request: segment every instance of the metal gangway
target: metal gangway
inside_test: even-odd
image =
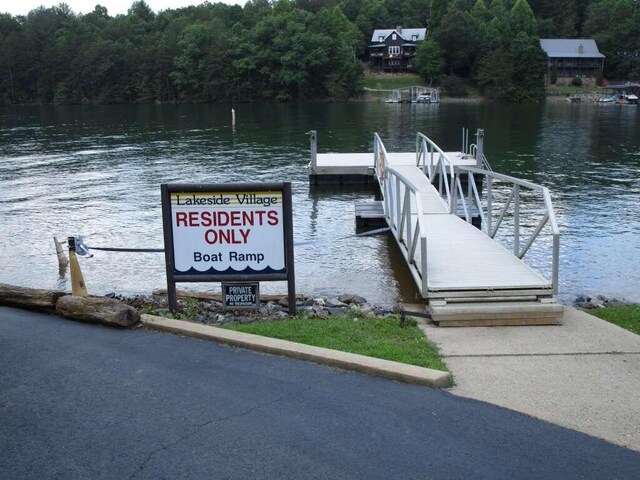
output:
[[[482,143],[470,145],[463,140],[464,149],[477,155],[477,166],[456,165],[444,151],[425,135],[418,133],[416,137],[416,160],[413,166],[394,162],[394,153],[388,153],[377,132],[374,136],[375,175],[382,193],[385,219],[404,257],[422,298],[427,301],[427,310],[436,324],[453,326],[478,325],[556,324],[562,316],[562,307],[554,301],[558,290],[559,256],[559,231],[549,191],[546,187],[491,171],[482,151]],[[522,260],[536,242],[549,251],[550,275],[546,278]],[[481,228],[472,225],[474,217],[479,218]]]

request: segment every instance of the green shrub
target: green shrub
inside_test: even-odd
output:
[[[583,84],[583,82],[581,78],[576,76],[571,81],[571,85],[575,87],[581,87]]]
[[[441,85],[446,94],[453,97],[463,97],[467,95],[467,91],[465,86],[461,79],[455,75],[451,75],[444,78]]]

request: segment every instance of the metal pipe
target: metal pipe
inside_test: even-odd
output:
[[[422,283],[421,294],[423,298],[426,298],[428,294],[428,286],[427,279],[428,281],[427,272],[427,246],[426,237],[421,237],[421,277]]]
[[[484,214],[482,207],[480,196],[474,179],[472,188],[474,193],[475,199],[479,213],[480,218],[481,220],[481,224],[484,224],[486,220]],[[472,175],[471,172],[470,175]]]
[[[316,172],[317,162],[317,131],[311,129],[310,134],[310,138],[311,160],[311,172],[314,173]]]
[[[410,250],[411,248],[412,235],[411,234],[412,223],[411,208],[411,199],[410,190],[405,187],[404,209],[406,213],[406,233],[405,231],[407,249]]]
[[[553,293],[554,295],[558,293],[559,271],[559,250],[560,246],[559,235],[558,233],[553,235],[553,242],[552,265],[552,277]]]
[[[518,258],[522,259],[548,221],[549,217],[546,212],[538,225],[535,231],[532,233],[523,249],[518,253]]]
[[[487,176],[487,221],[485,233],[491,237],[492,223],[492,205],[493,207],[492,198],[492,177]]]
[[[514,255],[518,255],[520,250],[519,246],[520,242],[520,187],[517,183],[514,186]]]
[[[483,164],[483,153],[484,133],[484,129],[478,129],[476,135],[477,139],[475,155],[476,155],[476,168],[482,168]]]
[[[401,205],[399,200],[401,195],[400,190],[400,178],[396,176],[396,184],[395,182],[396,189],[395,193],[396,207],[396,220],[398,228],[397,230],[400,237],[401,232],[402,228],[401,226],[402,218]]]
[[[503,208],[497,221],[494,229],[491,235],[490,236],[491,238],[495,237],[496,234],[504,218],[514,196],[514,189],[512,189],[508,198]]]

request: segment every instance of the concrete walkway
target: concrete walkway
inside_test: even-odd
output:
[[[456,395],[477,399],[512,409],[550,422],[586,433],[640,452],[640,336],[578,310],[566,307],[562,326],[507,327],[440,328],[425,324],[421,326],[428,337],[439,347],[444,360],[453,374],[456,386],[449,390]]]

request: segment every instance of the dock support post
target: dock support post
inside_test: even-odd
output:
[[[76,254],[76,237],[68,237],[69,258],[72,292],[72,296],[80,296],[84,297],[88,296],[88,293]]]
[[[476,168],[482,168],[483,164],[483,153],[484,133],[484,129],[478,129],[476,135],[477,139],[476,144]]]
[[[316,170],[317,162],[317,131],[311,129],[310,134],[310,138],[311,160],[311,173],[315,174]]]
[[[61,271],[65,269],[69,263],[68,259],[67,258],[64,253],[61,243],[58,241],[57,237],[54,236],[53,238],[56,250],[56,253],[59,264],[59,267]]]

